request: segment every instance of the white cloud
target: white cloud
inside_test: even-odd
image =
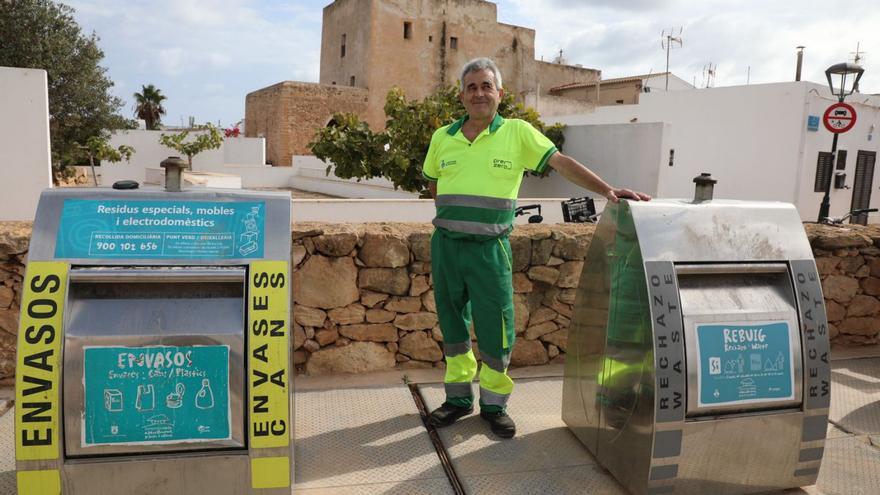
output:
[[[174,48],[160,49],[154,55],[155,63],[162,73],[166,75],[176,75],[182,73],[184,66],[184,59],[186,56],[184,49],[179,47],[172,47]]]

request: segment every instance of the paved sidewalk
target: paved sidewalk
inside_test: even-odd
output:
[[[442,376],[436,371],[409,371],[353,377],[306,378],[298,380],[295,393],[295,494],[445,494],[454,492],[423,425],[410,389],[403,381],[415,381],[429,410],[443,401],[442,386],[436,383]],[[579,493],[625,495],[625,491],[593,458],[560,420],[562,380],[560,366],[515,371],[518,386],[508,409],[519,425],[516,438],[505,441],[496,439],[476,414],[438,432],[466,494],[556,494]],[[817,486],[780,492],[787,494],[834,495],[877,495],[880,484],[880,357],[839,359],[832,362],[832,402],[825,454]],[[14,454],[12,448],[14,415],[9,411],[0,418],[0,494],[15,494]]]

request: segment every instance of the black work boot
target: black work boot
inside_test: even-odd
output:
[[[428,420],[434,427],[445,427],[450,425],[462,417],[471,414],[473,411],[473,407],[461,407],[445,401],[441,406],[430,413]]]
[[[503,411],[493,412],[481,411],[480,416],[489,423],[493,433],[502,438],[512,438],[516,432],[515,422]]]

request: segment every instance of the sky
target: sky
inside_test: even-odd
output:
[[[497,0],[499,21],[536,29],[535,57],[550,61],[561,51],[566,63],[599,69],[605,79],[665,70],[666,53],[661,46],[662,33],[672,28],[684,41],[670,52],[670,71],[701,88],[706,84],[704,70],[710,63],[715,69],[714,87],[787,81],[794,80],[797,45],[805,45],[803,79],[825,84],[824,68],[839,62],[852,61],[857,44],[864,53],[861,63],[866,70],[859,87],[863,93],[880,93],[880,13],[875,0],[849,0],[845,2],[795,0]],[[317,82],[319,75],[322,10],[332,0],[129,0],[70,0],[65,2],[76,10],[74,17],[86,33],[96,32],[105,57],[102,64],[115,84],[112,92],[125,102],[124,115],[133,116],[133,94],[146,84],[154,84],[166,95],[164,124],[181,125],[193,116],[197,123],[211,122],[228,128],[243,119],[246,94],[285,80]]]

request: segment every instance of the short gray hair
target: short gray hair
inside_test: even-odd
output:
[[[502,89],[502,78],[500,70],[494,62],[490,58],[480,57],[472,60],[465,64],[461,72],[460,85],[460,89],[464,92],[464,80],[466,75],[472,72],[484,70],[488,70],[492,72],[494,76],[496,87],[496,89]]]

